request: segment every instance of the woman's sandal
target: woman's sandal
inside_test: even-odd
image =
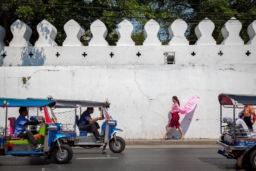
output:
[[[166,139],[169,137],[165,136],[160,139],[164,140],[168,140]]]

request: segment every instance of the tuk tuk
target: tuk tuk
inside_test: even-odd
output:
[[[219,150],[218,153],[224,156],[229,159],[237,159],[237,164],[240,168],[244,165],[251,165],[252,169],[256,169],[256,133],[253,129],[249,129],[242,118],[236,118],[236,110],[239,109],[242,113],[245,105],[249,105],[256,106],[256,96],[250,95],[225,94],[224,94],[219,94],[218,98],[220,105],[220,131],[221,135],[218,141],[217,139],[217,144],[225,148],[223,150]],[[230,108],[233,112],[233,117],[223,117],[223,108]],[[251,116],[255,115],[255,113]]]
[[[76,119],[69,118],[68,120],[74,122],[69,125],[65,125],[64,121],[60,123],[62,123],[63,127],[68,130],[75,132],[76,136],[74,137],[67,137],[62,139],[64,144],[68,144],[69,146],[73,147],[77,146],[86,148],[99,147],[103,146],[102,152],[103,153],[108,143],[111,151],[115,153],[121,153],[125,148],[125,143],[124,139],[116,135],[118,132],[122,132],[122,129],[117,128],[117,121],[112,118],[108,113],[107,108],[109,108],[110,104],[108,101],[104,102],[87,101],[79,100],[69,100],[53,99],[56,103],[52,110],[59,109],[76,109],[71,113],[69,113],[69,117],[71,115]],[[79,116],[78,115],[78,109],[80,109],[80,117],[81,115],[81,107],[92,107],[100,109],[100,114],[103,119],[105,119],[104,123],[101,125],[101,129],[100,136],[103,137],[103,141],[98,143],[92,132],[85,131],[79,130],[78,125]],[[58,114],[58,112],[52,112],[54,118],[60,121],[63,114]]]
[[[56,123],[51,121],[48,113],[49,109],[57,103],[53,100],[29,99],[2,98],[0,99],[0,107],[6,108],[5,117],[5,127],[0,134],[0,155],[25,156],[44,156],[45,160],[53,157],[56,162],[60,164],[64,164],[69,162],[73,156],[73,152],[71,147],[66,144],[62,144],[62,139],[75,136],[74,132],[62,132],[62,127],[60,123]],[[30,129],[33,134],[35,139],[39,144],[43,144],[43,147],[37,151],[28,139],[19,138],[14,136],[15,125],[16,117],[8,117],[8,110],[14,110],[12,108],[16,108],[18,114],[18,107],[36,108],[40,108],[44,113],[44,117],[30,116],[30,120],[43,120],[44,122],[31,126]],[[9,121],[9,127],[7,122],[7,121]]]

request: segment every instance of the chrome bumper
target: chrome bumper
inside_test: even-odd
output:
[[[221,146],[228,150],[246,150],[251,148],[247,146],[230,146],[221,142],[222,141],[217,140],[216,143]]]

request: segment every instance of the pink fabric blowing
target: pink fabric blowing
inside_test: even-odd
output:
[[[199,96],[195,95],[185,104],[185,105],[183,110],[187,112],[185,113],[188,113],[192,111],[192,109],[193,111],[196,106],[199,99]],[[183,112],[182,114],[184,114]]]
[[[186,114],[192,111],[196,106],[199,99],[199,96],[196,95],[192,97],[185,105],[183,109],[181,109],[177,102],[174,103],[172,107],[172,111],[170,112],[174,113],[177,112],[182,114]]]

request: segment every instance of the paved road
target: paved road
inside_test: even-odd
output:
[[[3,171],[47,171],[51,170],[76,171],[84,171],[88,170],[93,171],[171,171],[169,170],[178,171],[201,171],[199,170],[208,171],[231,171],[236,170],[235,160],[229,160],[217,154],[218,147],[214,146],[207,147],[201,146],[193,146],[193,148],[189,148],[188,146],[129,146],[120,154],[113,154],[108,148],[105,154],[101,154],[101,149],[93,149],[73,148],[74,155],[71,163],[63,165],[56,164],[53,160],[48,160],[45,164],[42,158],[38,157],[24,157],[0,156],[0,170]]]

